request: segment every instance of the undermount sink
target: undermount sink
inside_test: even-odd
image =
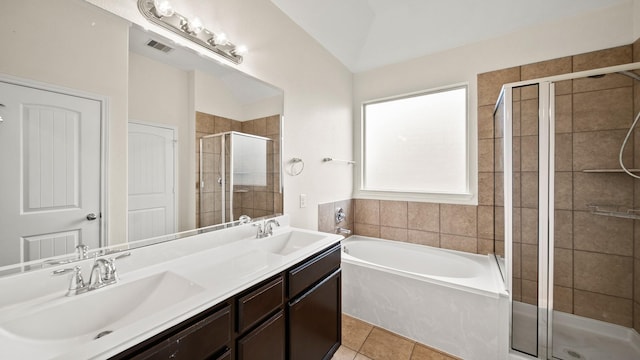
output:
[[[171,272],[164,272],[127,283],[111,285],[101,289],[52,302],[39,307],[33,311],[10,320],[0,325],[4,330],[17,336],[37,340],[58,340],[83,337],[98,338],[117,330],[122,327],[144,318],[201,292],[203,288]]]
[[[259,247],[271,253],[282,255],[287,255],[301,249],[313,244],[315,242],[326,238],[325,234],[310,233],[299,231],[292,231],[264,238],[259,240]]]

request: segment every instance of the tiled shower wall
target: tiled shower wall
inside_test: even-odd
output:
[[[591,214],[586,204],[614,204],[634,208],[634,181],[629,176],[618,173],[598,174],[583,172],[588,169],[619,169],[617,160],[619,148],[637,110],[633,109],[635,81],[625,76],[615,74],[599,78],[588,78],[556,83],[555,174],[555,220],[554,305],[557,310],[631,327],[639,313],[633,309],[640,299],[633,294],[639,280],[633,279],[634,267],[634,227],[633,220],[599,216]],[[513,93],[514,131],[514,179],[514,248],[514,299],[528,303],[535,303],[537,295],[537,218],[538,174],[537,89],[523,87]],[[511,82],[633,62],[633,46],[626,46],[499,71],[501,82]],[[633,165],[632,140],[625,155],[625,163]],[[496,195],[502,191],[502,175],[496,172]],[[492,109],[493,105],[487,100],[479,104]],[[503,240],[503,234],[498,231],[495,240]],[[496,214],[503,214],[503,208],[496,206]],[[481,74],[478,78],[495,76],[490,74]],[[634,327],[639,328],[637,319]]]
[[[639,83],[613,76],[598,79],[558,83],[556,89],[556,169],[556,249],[554,301],[559,310],[635,328],[640,332],[640,220],[597,217],[587,212],[586,203],[596,202],[640,207],[640,182],[622,174],[588,174],[581,171],[587,168],[616,167],[617,152],[624,135],[640,106],[639,96],[633,97],[633,86],[638,95]],[[351,200],[354,233],[362,235],[484,254],[491,252],[502,254],[504,249],[501,160],[499,151],[496,159],[496,145],[502,142],[495,130],[493,112],[502,85],[506,83],[640,61],[640,45],[635,44],[505,69],[478,75],[478,206],[356,199]],[[514,270],[514,298],[531,303],[537,296],[537,249],[535,245],[537,219],[537,180],[529,181],[537,178],[537,101],[533,89],[524,89],[514,94],[514,107],[517,153],[515,159],[520,173],[515,185],[515,223],[514,260],[518,265]],[[319,205],[319,230],[334,232],[333,211],[334,203]],[[628,153],[627,163],[640,167],[640,150],[638,146],[633,155]],[[630,104],[635,99],[634,108],[621,104],[620,98]],[[616,120],[608,121],[612,111]]]
[[[200,112],[196,112],[196,221],[198,227],[221,223],[222,190],[216,181],[219,175],[217,170],[220,156],[220,144],[219,140],[204,149],[205,162],[212,165],[205,167],[202,175],[199,168],[200,158],[199,139],[207,135],[234,131],[271,138],[275,146],[268,148],[267,154],[272,161],[267,162],[267,186],[242,187],[242,192],[234,192],[234,214],[236,218],[242,214],[252,217],[259,217],[275,213],[282,213],[282,194],[280,190],[280,156],[278,156],[280,149],[280,115],[275,115],[243,122]],[[200,190],[200,179],[201,174],[206,187]],[[201,206],[201,196],[205,198]]]

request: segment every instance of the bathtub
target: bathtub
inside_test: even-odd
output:
[[[342,242],[342,278],[343,312],[349,315],[463,359],[504,359],[508,351],[508,295],[493,256],[473,254],[407,243],[391,241],[359,236],[352,236]]]

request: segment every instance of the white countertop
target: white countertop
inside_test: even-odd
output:
[[[274,229],[274,235],[293,231],[325,235],[321,240],[285,255],[280,255],[264,251],[257,243],[270,238],[255,240],[255,229],[250,225],[243,225],[132,250],[130,256],[116,260],[120,281],[107,287],[71,297],[65,297],[70,275],[51,277],[52,270],[66,267],[64,265],[0,278],[0,357],[16,359],[104,359],[117,354],[195,315],[268,278],[285,270],[315,253],[340,241],[343,236],[290,228],[287,215],[277,218],[282,226]],[[110,301],[106,292],[112,287],[121,286],[168,271],[172,277],[186,279],[185,287],[180,290],[182,294],[193,294],[178,302],[164,306],[153,313],[128,321],[123,326],[116,322],[110,323],[112,333],[94,340],[96,333],[71,338],[33,339],[19,336],[7,330],[3,325],[32,313],[84,298],[84,302],[93,302],[90,306],[95,314],[84,314],[78,311],[60,324],[43,324],[43,326],[64,329],[66,324],[82,321],[105,310]],[[93,259],[80,262],[84,275],[87,280]],[[129,300],[133,309],[138,305],[135,300]]]

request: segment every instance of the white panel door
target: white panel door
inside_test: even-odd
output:
[[[0,266],[74,252],[75,244],[82,243],[94,248],[100,244],[101,144],[101,102],[84,98],[7,83],[0,81],[0,117],[0,163],[2,167],[0,179]],[[95,214],[95,219],[91,220],[89,214]]]
[[[128,240],[133,241],[167,234],[174,233],[176,228],[174,181],[175,157],[174,153],[175,139],[175,131],[170,128],[145,124],[130,122],[128,130],[128,187],[129,191],[128,204]]]

